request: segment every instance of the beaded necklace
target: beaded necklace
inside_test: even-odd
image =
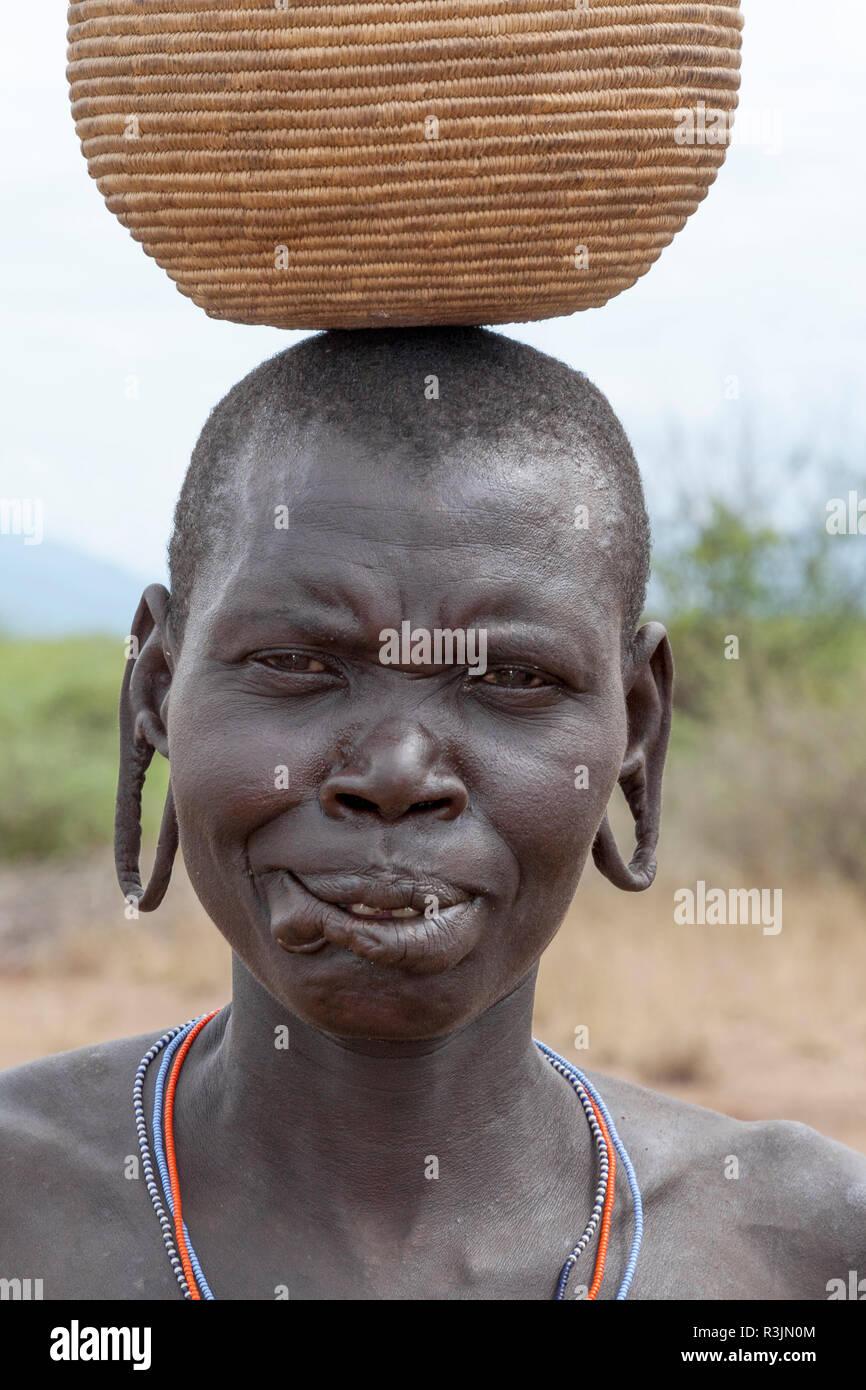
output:
[[[214,1010],[167,1031],[147,1052],[137,1068],[133,1090],[133,1107],[146,1187],[158,1219],[168,1258],[184,1299],[192,1301],[215,1301],[195,1252],[183,1216],[175,1153],[173,1117],[175,1093],[181,1069],[194,1039],[219,1010]],[[602,1097],[584,1074],[542,1042],[533,1041],[555,1070],[575,1089],[587,1120],[598,1156],[598,1180],[592,1212],[583,1233],[562,1267],[553,1299],[564,1300],[570,1276],[580,1256],[600,1229],[596,1262],[587,1300],[596,1300],[603,1279],[614,1203],[617,1154],[625,1171],[632,1197],[634,1234],[625,1272],[615,1299],[625,1300],[633,1279],[643,1235],[643,1217],[641,1196],[634,1169]],[[149,1066],[160,1053],[164,1053],[155,1084],[151,1131],[162,1195],[156,1181],[148,1138],[142,1091]]]

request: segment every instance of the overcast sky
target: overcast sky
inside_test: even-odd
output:
[[[748,419],[759,466],[769,478],[788,445],[806,439],[824,451],[840,447],[851,469],[863,480],[863,369],[866,335],[866,278],[864,274],[864,10],[847,0],[745,0],[744,68],[740,120],[729,157],[706,201],[644,280],[602,309],[502,330],[582,369],[602,387],[625,423],[644,469],[651,506],[661,511],[677,461],[667,443],[676,431],[686,440],[689,467],[712,482],[733,469],[737,442]],[[87,172],[69,112],[65,75],[66,7],[35,0],[6,10],[2,58],[4,332],[2,336],[3,450],[0,496],[44,499],[45,535],[160,578],[172,508],[196,435],[215,400],[260,360],[306,335],[213,322],[181,295],[107,210]],[[725,380],[739,377],[740,400],[725,400]],[[128,399],[127,381],[138,380],[138,399]]]

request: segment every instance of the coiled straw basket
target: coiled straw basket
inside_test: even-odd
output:
[[[738,0],[608,3],[604,0],[338,0],[326,7],[301,0],[234,0],[222,5],[191,0],[82,0],[69,6],[69,77],[73,114],[88,166],[110,208],[184,293],[214,318],[289,328],[522,322],[601,305],[643,275],[705,196],[723,159],[738,86],[741,24]]]

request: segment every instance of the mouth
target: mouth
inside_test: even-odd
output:
[[[350,904],[338,904],[342,909],[349,912],[354,916],[370,918],[378,920],[399,919],[404,920],[421,916],[420,912],[411,907],[401,907],[390,909],[381,909],[361,902]]]
[[[482,921],[482,896],[438,879],[425,879],[399,872],[303,874],[282,870],[265,875],[265,889],[271,910],[271,933],[278,944],[291,953],[312,953],[330,944],[347,949],[358,957],[377,964],[401,967],[415,973],[440,973],[453,967],[471,951],[480,936]]]

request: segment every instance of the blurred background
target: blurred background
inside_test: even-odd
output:
[[[866,461],[864,457],[866,286],[861,263],[864,212],[862,44],[866,18],[844,0],[746,0],[742,102],[728,159],[704,204],[645,279],[600,311],[502,330],[585,371],[611,398],[642,464],[655,539],[655,570],[647,613],[669,623],[677,662],[677,700],[657,883],[644,895],[620,894],[589,869],[564,927],[542,963],[535,1033],[578,1062],[745,1118],[794,1117],[866,1152]],[[4,302],[0,573],[0,1067],[109,1037],[164,1029],[229,997],[229,954],[179,869],[159,914],[126,922],[109,852],[116,758],[116,706],[127,632],[143,583],[163,578],[171,512],[194,441],[212,404],[260,360],[306,335],[212,322],[181,295],[106,210],[80,154],[66,98],[64,15],[22,6],[8,14],[2,64]],[[710,887],[783,889],[783,931],[766,936],[759,926],[677,926],[672,895],[701,879]],[[162,762],[146,787],[145,832],[153,841],[167,782]],[[739,660],[724,658],[728,636],[739,638]],[[623,816],[616,817],[622,847],[631,842]],[[844,503],[845,532],[832,524]]]

